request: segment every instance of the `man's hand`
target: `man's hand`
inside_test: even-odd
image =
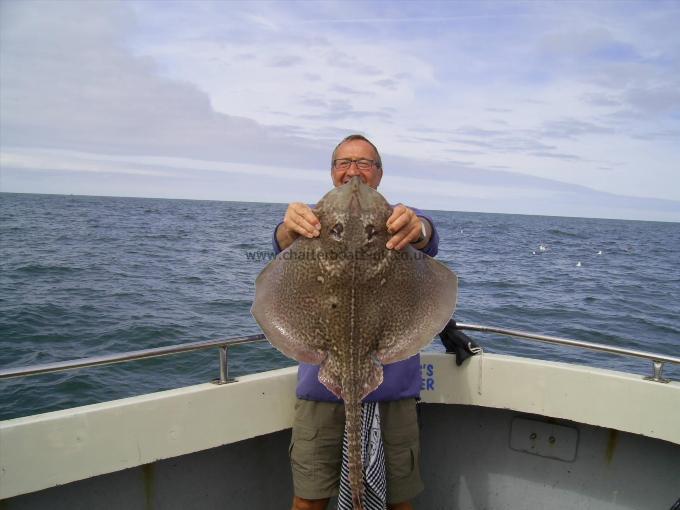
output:
[[[390,249],[402,250],[411,243],[415,241],[420,237],[422,230],[422,220],[417,216],[413,210],[400,204],[395,206],[391,215],[388,219],[387,224],[388,233],[393,234],[385,246]],[[427,222],[424,222],[427,234],[426,239],[419,243],[425,245],[431,234],[431,228]],[[423,246],[417,245],[417,249]]]
[[[276,234],[277,240],[281,249],[285,249],[296,239],[301,235],[310,238],[319,236],[321,226],[319,221],[310,207],[303,203],[298,202],[289,204],[284,217],[283,224],[278,227]]]

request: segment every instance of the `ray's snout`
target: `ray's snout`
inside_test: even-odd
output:
[[[351,215],[354,216],[359,215],[370,203],[370,193],[375,191],[363,182],[359,176],[353,176],[346,185],[348,188],[348,208]]]
[[[350,214],[353,216],[357,216],[361,211],[362,199],[361,201],[360,194],[361,182],[359,177],[356,176],[351,179],[352,180],[348,183],[351,188],[350,192],[351,191],[349,207]]]

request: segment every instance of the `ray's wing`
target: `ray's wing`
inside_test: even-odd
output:
[[[270,343],[285,355],[298,361],[313,364],[320,364],[327,356],[326,335],[323,318],[313,312],[319,308],[319,303],[322,298],[322,289],[317,280],[317,275],[303,259],[295,256],[300,250],[300,243],[296,242],[289,248],[281,253],[265,267],[256,280],[255,298],[251,312]]]
[[[457,277],[447,266],[420,252],[408,247],[404,254],[408,253],[409,257],[400,257],[391,267],[385,278],[384,295],[388,297],[383,304],[383,333],[380,338],[377,357],[384,364],[396,362],[412,356],[429,343],[435,335],[442,331],[454,312],[457,298]]]
[[[341,399],[343,398],[342,376],[342,369],[337,358],[331,355],[329,355],[321,364],[319,371],[318,378],[321,383],[337,397]]]

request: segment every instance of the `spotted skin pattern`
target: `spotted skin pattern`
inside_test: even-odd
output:
[[[321,236],[311,239],[301,237],[266,266],[256,280],[256,292],[252,313],[270,342],[286,356],[305,363],[320,364],[319,381],[345,402],[346,430],[348,437],[349,476],[355,510],[362,510],[363,468],[361,437],[362,399],[379,386],[383,379],[382,365],[402,360],[414,355],[442,330],[453,314],[457,296],[457,276],[444,265],[408,246],[401,252],[385,248],[389,235],[385,225],[392,211],[387,201],[376,191],[356,178],[326,194],[316,206],[315,213],[321,224]]]

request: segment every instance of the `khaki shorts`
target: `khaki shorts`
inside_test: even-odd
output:
[[[311,401],[298,399],[295,406],[295,415],[290,446],[290,455],[295,496],[306,499],[323,499],[338,495],[338,490],[342,458],[342,442],[345,418],[343,404]],[[424,486],[420,476],[419,461],[420,452],[418,423],[415,398],[383,403],[379,405],[386,466],[388,503],[392,504],[410,500],[423,490]]]

